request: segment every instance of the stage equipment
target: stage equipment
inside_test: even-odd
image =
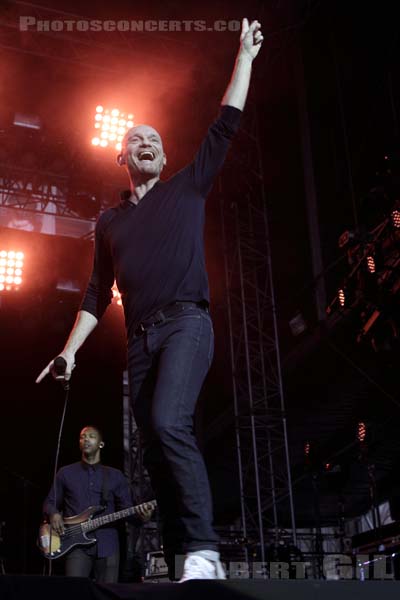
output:
[[[0,292],[5,291],[18,291],[23,281],[22,278],[24,259],[24,255],[22,251],[6,250],[4,249],[0,251]]]
[[[92,145],[102,147],[112,146],[117,151],[121,150],[121,142],[125,133],[132,127],[134,126],[133,114],[120,112],[118,108],[106,109],[102,106],[98,105],[95,112],[94,119],[94,126],[95,134],[91,141]]]

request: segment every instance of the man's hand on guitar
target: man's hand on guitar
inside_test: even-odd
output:
[[[155,507],[154,506],[147,503],[138,506],[137,514],[143,523],[149,521],[155,509]]]
[[[59,535],[63,534],[64,532],[64,523],[62,515],[59,513],[54,513],[50,518],[50,523],[54,531]]]

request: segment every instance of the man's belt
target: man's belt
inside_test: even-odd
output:
[[[145,331],[167,319],[175,317],[182,313],[189,306],[195,306],[204,310],[207,312],[209,311],[208,306],[209,306],[207,301],[194,302],[192,301],[177,301],[162,308],[138,325],[134,332],[134,336],[137,337],[141,336]]]

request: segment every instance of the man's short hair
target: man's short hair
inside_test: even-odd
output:
[[[98,434],[101,440],[103,441],[103,434],[101,429],[95,425],[93,425],[89,424],[82,427],[80,431],[82,431],[85,429],[90,428],[96,431],[97,431]]]

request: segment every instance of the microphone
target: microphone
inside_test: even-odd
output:
[[[69,381],[65,379],[65,373],[67,365],[67,364],[66,360],[61,356],[59,356],[55,358],[53,365],[53,371],[56,377],[56,379],[60,379],[64,389],[67,390],[69,389]]]

